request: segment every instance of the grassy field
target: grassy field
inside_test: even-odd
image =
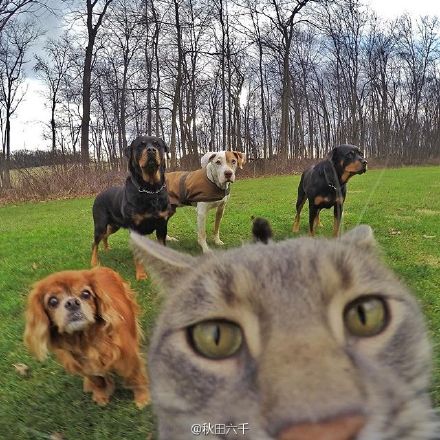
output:
[[[22,336],[24,327],[23,312],[27,294],[32,283],[53,271],[88,268],[92,236],[91,198],[0,207],[0,379],[0,439],[48,439],[55,432],[70,440],[115,439],[146,440],[153,431],[154,421],[150,408],[140,411],[136,409],[128,391],[118,389],[109,405],[103,409],[93,404],[89,395],[83,394],[81,378],[68,375],[51,359],[41,364],[33,360],[23,347]],[[348,229],[359,223],[371,224],[384,251],[386,261],[410,286],[418,297],[426,315],[436,350],[433,395],[437,406],[440,401],[440,167],[421,167],[392,170],[373,170],[350,181],[345,209],[344,227]],[[222,238],[228,247],[237,246],[250,238],[250,215],[263,216],[271,220],[276,241],[291,236],[293,207],[299,176],[278,177],[243,180],[235,182],[222,226]],[[158,306],[157,293],[148,282],[136,282],[125,230],[110,237],[111,250],[107,253],[101,252],[102,263],[117,270],[133,285],[142,308],[142,326],[145,331],[147,345]],[[172,247],[197,254],[195,216],[194,208],[181,208],[169,223],[169,233],[181,240]],[[332,228],[332,211],[326,211],[320,216],[324,226],[318,234],[330,236]],[[22,362],[30,367],[30,377],[21,377],[12,365]],[[307,207],[302,218],[302,235],[307,231]],[[213,213],[208,227],[212,229]]]

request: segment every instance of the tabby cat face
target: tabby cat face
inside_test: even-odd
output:
[[[149,356],[154,408],[159,420],[159,435],[162,440],[192,439],[191,426],[197,424],[221,430],[222,434],[211,434],[211,438],[236,439],[237,435],[231,428],[227,436],[222,426],[246,426],[245,438],[256,440],[415,440],[438,438],[428,393],[431,352],[421,314],[415,301],[405,288],[377,259],[371,228],[362,225],[337,240],[301,238],[267,245],[255,244],[198,258],[180,254],[134,234],[135,250],[148,269],[154,271],[167,296],[153,336]]]

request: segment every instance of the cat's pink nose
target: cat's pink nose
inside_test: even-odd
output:
[[[360,415],[353,415],[349,416],[339,417],[324,422],[314,423],[306,423],[296,424],[283,429],[278,436],[278,440],[355,440],[357,435],[365,424],[365,418]]]

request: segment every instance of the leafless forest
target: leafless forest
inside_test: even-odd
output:
[[[2,143],[1,184],[10,186],[9,170],[17,161],[10,152],[14,142],[13,114],[21,104],[26,63],[35,64],[34,72],[46,85],[45,99],[52,115],[46,126],[47,139],[51,139],[52,157],[102,167],[119,167],[125,146],[137,133],[162,136],[170,144],[170,166],[192,166],[199,154],[208,150],[234,149],[246,152],[251,160],[285,161],[319,158],[335,145],[346,142],[360,145],[369,157],[393,163],[423,162],[440,158],[440,27],[438,18],[402,16],[391,23],[379,19],[359,0],[325,0],[83,0],[64,2],[64,34],[56,40],[43,37],[34,18],[45,2],[0,0],[0,124]],[[35,57],[31,52],[36,39],[45,42],[44,54]]]

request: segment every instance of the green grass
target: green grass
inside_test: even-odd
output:
[[[82,390],[81,378],[67,375],[52,358],[39,364],[27,353],[22,343],[24,324],[23,313],[27,294],[32,283],[53,271],[88,268],[92,236],[91,198],[5,206],[0,208],[0,380],[0,439],[48,439],[53,432],[60,432],[69,440],[118,439],[145,440],[153,430],[154,420],[150,409],[136,410],[130,392],[118,389],[110,404],[104,408],[97,407]],[[420,167],[371,171],[350,181],[345,208],[344,227],[348,229],[360,222],[371,225],[384,251],[386,261],[411,287],[419,299],[425,313],[435,347],[440,339],[440,167]],[[294,213],[293,208],[299,176],[284,176],[236,181],[222,224],[222,238],[228,247],[237,246],[250,238],[250,215],[265,216],[271,221],[277,240],[293,236],[290,232]],[[102,262],[120,272],[133,285],[142,308],[142,326],[145,331],[147,345],[158,306],[157,293],[148,282],[135,282],[127,231],[121,231],[109,238],[112,248],[109,253],[101,252]],[[181,240],[172,247],[197,254],[195,212],[194,208],[181,208],[169,223],[169,233]],[[433,395],[436,405],[440,404],[440,347],[436,350]],[[324,211],[320,217],[324,225],[318,234],[329,236],[332,230],[332,211]],[[32,368],[30,377],[24,378],[18,375],[13,366],[17,363],[24,363]],[[307,207],[302,216],[301,233],[307,233]],[[213,212],[207,230],[212,230]]]

